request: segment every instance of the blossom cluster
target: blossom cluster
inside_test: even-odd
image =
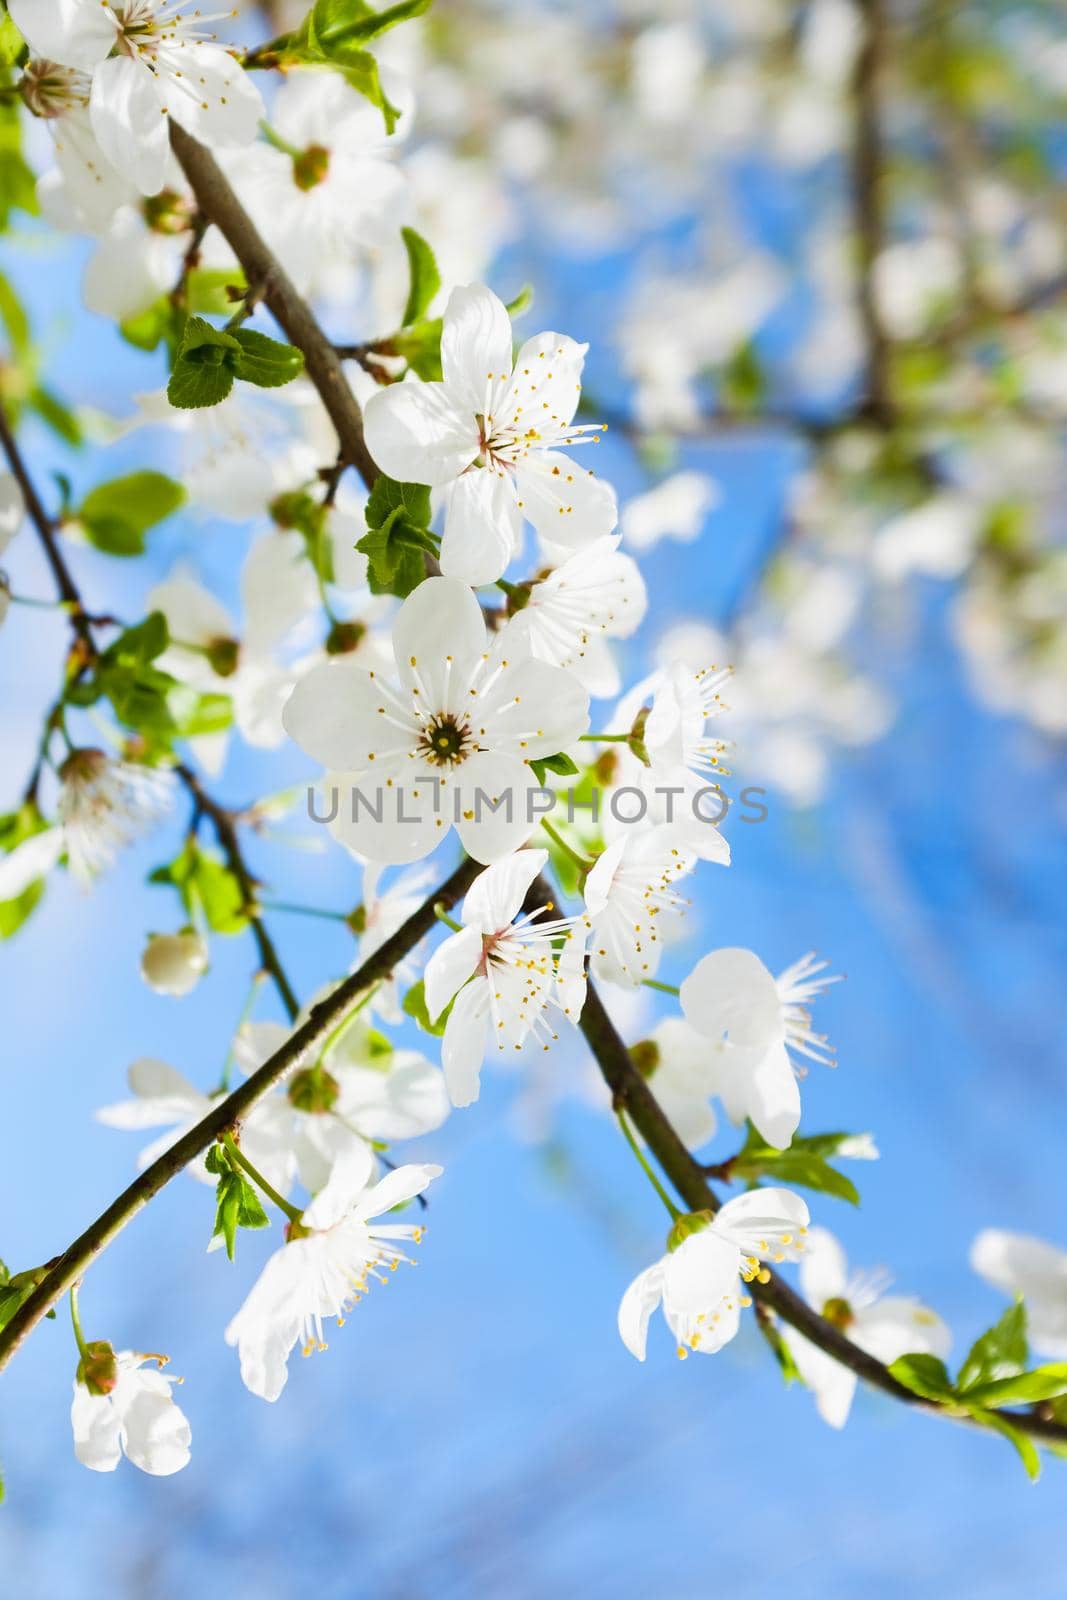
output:
[[[786,641],[749,640],[732,669],[705,624],[666,637],[652,673],[629,679],[627,647],[650,607],[638,554],[662,537],[692,538],[716,500],[703,474],[676,472],[624,507],[598,468],[605,428],[582,388],[588,345],[552,328],[517,341],[510,307],[484,282],[498,238],[455,221],[428,245],[446,157],[426,144],[402,162],[416,99],[399,57],[382,59],[360,94],[348,48],[319,6],[274,49],[287,80],[264,102],[252,71],[265,63],[214,36],[214,21],[175,0],[8,0],[24,42],[18,91],[55,148],[38,197],[53,224],[92,236],[85,303],[172,363],[167,393],[144,396],[124,435],[166,430],[181,481],[144,472],[66,500],[48,535],[125,556],[187,499],[203,521],[253,524],[235,617],[193,567],[179,565],[144,594],[144,621],[129,629],[70,605],[74,641],[23,806],[5,822],[0,909],[18,927],[62,864],[87,889],[133,838],[169,818],[185,791],[193,812],[177,853],[151,874],[178,899],[174,924],[147,936],[140,975],[160,997],[191,997],[210,968],[215,939],[251,930],[290,1016],[257,1017],[260,973],[219,1082],[197,1085],[168,1062],[143,1056],[128,1069],[130,1096],[98,1111],[111,1128],[158,1131],[138,1159],[142,1171],[210,1122],[189,1172],[217,1196],[212,1246],[229,1254],[277,1211],[285,1234],[224,1331],[249,1391],[278,1401],[294,1349],[311,1356],[374,1285],[413,1261],[442,1166],[393,1147],[428,1137],[479,1100],[485,1065],[516,1060],[531,1081],[544,1052],[563,1055],[588,1016],[589,984],[604,984],[611,1016],[649,986],[679,1003],[625,1049],[680,1148],[705,1153],[722,1115],[745,1139],[718,1174],[747,1188],[721,1205],[682,1211],[650,1170],[623,1099],[618,1120],[671,1214],[663,1252],[622,1293],[617,1325],[624,1347],[644,1361],[650,1315],[661,1308],[679,1356],[722,1350],[779,1265],[794,1265],[815,1321],[886,1365],[949,1354],[947,1325],[917,1298],[887,1294],[884,1274],[850,1275],[842,1248],[792,1186],[852,1199],[854,1184],[829,1161],[877,1156],[869,1136],[800,1134],[804,1074],[835,1065],[812,1010],[836,978],[814,952],[773,973],[755,951],[727,945],[703,952],[677,989],[658,977],[700,887],[731,861],[727,808],[701,809],[735,760],[723,716],[777,761],[805,702],[819,697],[838,738],[864,738],[886,721],[877,693],[859,680],[842,685],[824,659],[854,614],[851,582],[833,571]],[[265,752],[291,745],[310,760],[313,783],[368,800],[333,810],[327,826],[340,871],[361,873],[360,904],[340,917],[357,941],[351,966],[300,1007],[263,931],[263,886],[243,861],[241,831],[268,833],[294,800],[267,795],[235,813],[207,793],[236,740]],[[225,180],[297,291],[372,329],[373,337],[339,349],[376,472],[357,490],[349,457],[299,351],[260,331],[262,294],[173,153],[171,123],[213,150]],[[78,1361],[71,1418],[79,1460],[110,1471],[123,1453],[148,1473],[171,1474],[189,1460],[191,1430],[155,1357],[84,1339],[73,1299]],[[1027,1296],[1035,1350],[1067,1357],[1066,1258],[1038,1242],[986,1231],[974,1246],[975,1269],[1004,1291]],[[659,339],[656,304],[632,319],[624,364],[637,379],[639,411],[654,425],[692,421],[694,374],[715,352],[706,306],[687,350]],[[857,1376],[837,1354],[760,1302],[761,1323],[835,1428],[847,1420]],[[435,852],[458,846],[479,867],[454,917],[452,904],[349,999],[348,983],[433,897]],[[645,29],[635,92],[650,104],[661,72],[685,79],[678,38]],[[753,330],[777,300],[767,273],[720,287],[719,306],[738,298]],[[602,802],[564,823],[540,815],[530,797],[563,784]],[[36,513],[14,476],[0,481],[0,551]],[[818,789],[819,749],[794,743],[783,766],[798,798]],[[899,528],[879,538],[882,564],[905,563],[917,536]],[[815,141],[832,135],[808,102],[791,110]],[[812,46],[815,87],[842,73]],[[417,1021],[423,1049],[395,1030]],[[227,1121],[236,1072],[246,1092]],[[336,1005],[326,1037],[315,1020]]]

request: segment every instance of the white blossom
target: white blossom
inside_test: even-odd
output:
[[[71,1414],[75,1453],[79,1462],[95,1471],[108,1472],[116,1469],[123,1453],[136,1466],[150,1475],[169,1476],[184,1467],[190,1459],[191,1428],[172,1396],[172,1386],[178,1381],[157,1370],[145,1370],[145,1362],[158,1363],[160,1358],[122,1350],[114,1355],[118,1374],[113,1388],[106,1394],[92,1394],[84,1383],[75,1380]]]
[[[370,396],[365,409],[366,443],[379,466],[396,480],[422,483],[446,492],[447,506],[441,553],[442,572],[475,585],[499,579],[518,549],[523,519],[530,521],[545,541],[572,549],[610,532],[617,521],[614,491],[564,453],[564,449],[600,436],[600,426],[574,423],[586,347],[559,333],[542,333],[524,343],[513,363],[511,323],[503,303],[483,285],[454,289],[445,310],[441,343],[442,383],[396,383]]]

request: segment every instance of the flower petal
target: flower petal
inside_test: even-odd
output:
[[[418,730],[413,716],[409,723],[388,687],[362,668],[343,658],[316,666],[298,681],[284,707],[282,719],[286,732],[309,756],[335,771],[361,773],[374,769],[374,764],[406,756],[415,746]]]
[[[755,954],[747,949],[728,947],[707,954],[682,983],[680,993],[682,1010],[691,1025],[713,1040],[727,1039],[734,1045],[761,1050],[784,1036],[780,1001],[773,977]]]
[[[90,71],[103,62],[116,42],[117,26],[112,10],[80,0],[9,0],[7,10],[35,56]]]
[[[364,1222],[380,1217],[422,1193],[444,1171],[441,1166],[429,1163],[412,1163],[394,1169],[367,1190],[352,1208],[352,1216]]]
[[[474,973],[482,957],[482,938],[480,927],[470,926],[453,935],[434,951],[426,965],[424,977],[426,1006],[431,1021],[435,1021],[451,1000]]]
[[[516,466],[518,498],[524,513],[542,538],[552,544],[573,548],[611,533],[617,522],[618,513],[615,494],[612,486],[559,451],[531,450]]]
[[[787,1256],[791,1259],[795,1257],[797,1236],[809,1223],[809,1212],[806,1203],[793,1192],[780,1188],[768,1187],[754,1190],[736,1197],[725,1203],[715,1217],[712,1229],[732,1243],[745,1254],[762,1258]]]
[[[799,1278],[802,1292],[808,1303],[821,1312],[827,1301],[838,1298],[845,1298],[848,1281],[848,1268],[846,1255],[840,1243],[830,1231],[822,1227],[810,1229],[800,1263]]]
[[[157,79],[139,59],[120,55],[103,61],[94,71],[90,102],[90,115],[93,132],[107,159],[145,195],[157,194],[164,185],[169,151],[167,124]]]
[[[489,982],[484,979],[476,979],[465,986],[459,993],[448,1019],[442,1043],[442,1065],[451,1104],[459,1108],[478,1100],[481,1068],[487,1046],[490,1016],[489,1001]]]
[[[469,411],[471,415],[495,416],[512,373],[512,328],[506,308],[497,296],[483,284],[454,287],[445,308],[441,341],[441,359],[444,382],[453,403]]]
[[[213,43],[190,41],[183,46],[180,79],[167,83],[169,111],[178,123],[198,139],[214,148],[231,148],[249,145],[256,137],[265,112],[261,94],[251,78],[227,50]],[[192,96],[183,90],[191,82],[196,86]]]
[[[417,704],[425,714],[467,709],[474,666],[486,650],[486,628],[480,605],[468,585],[453,577],[432,577],[419,584],[404,601],[393,623],[393,649],[400,677],[409,693],[417,693]]]
[[[92,1395],[82,1383],[74,1382],[71,1415],[75,1455],[82,1464],[94,1471],[106,1472],[115,1470],[121,1457],[121,1423],[109,1397]]]
[[[508,926],[520,912],[527,894],[535,878],[544,868],[548,859],[548,850],[529,849],[519,851],[497,862],[476,878],[465,899],[462,912],[463,921],[485,934],[497,933]]]
[[[442,572],[473,586],[491,583],[501,576],[518,551],[521,541],[522,515],[516,503],[516,491],[512,477],[500,470],[489,466],[463,472],[455,481],[448,495],[440,563]]]
[[[534,825],[529,807],[529,796],[538,786],[531,769],[516,756],[494,751],[485,751],[468,758],[461,769],[460,818],[456,825],[463,847],[478,861],[491,864],[519,848],[530,836]]]
[[[452,482],[477,458],[481,444],[474,411],[458,409],[452,394],[444,384],[407,381],[379,389],[367,399],[364,411],[364,428],[367,445],[378,467],[396,481],[440,487]]]
[[[652,1313],[659,1304],[662,1296],[663,1262],[657,1262],[636,1276],[626,1290],[618,1308],[618,1331],[625,1346],[638,1360],[645,1361],[648,1325]]]

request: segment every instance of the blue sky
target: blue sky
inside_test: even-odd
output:
[[[417,1149],[444,1164],[419,1265],[364,1302],[323,1356],[296,1363],[284,1397],[272,1408],[245,1393],[221,1334],[271,1243],[246,1235],[235,1264],[205,1254],[212,1196],[189,1180],[176,1181],[94,1268],[82,1296],[87,1334],[170,1353],[194,1432],[193,1464],[175,1480],[90,1475],[73,1460],[67,1412],[75,1352],[64,1316],[40,1329],[0,1382],[0,1448],[9,1496],[0,1518],[0,1563],[18,1600],[184,1597],[203,1585],[241,1600],[407,1596],[661,1595],[931,1596],[1063,1595],[1051,1552],[1062,1524],[1062,1466],[1032,1488],[1005,1445],[862,1394],[842,1437],[825,1428],[802,1389],[785,1390],[764,1347],[749,1334],[717,1358],[679,1363],[661,1327],[642,1368],[620,1346],[613,1322],[622,1287],[662,1246],[662,1215],[609,1121],[578,1098],[564,1100],[547,1148],[515,1137],[515,1076],[489,1076],[483,1100]],[[1030,1229],[1067,1244],[1058,1105],[1067,1071],[1061,999],[1066,956],[1063,766],[1027,735],[974,707],[962,686],[938,588],[920,591],[907,649],[868,646],[902,698],[898,725],[880,746],[842,758],[825,805],[802,815],[777,802],[765,826],[733,830],[734,867],[705,873],[695,939],[662,974],[676,981],[704,947],[750,943],[774,969],[815,947],[849,976],[819,1007],[842,1064],[812,1071],[805,1087],[805,1128],[873,1129],[884,1159],[857,1169],[862,1211],[826,1199],[813,1208],[863,1266],[884,1263],[949,1320],[959,1356],[1000,1307],[965,1264],[973,1233],[991,1223]],[[6,1135],[0,1173],[0,1252],[16,1269],[53,1254],[129,1180],[137,1141],[92,1123],[92,1108],[122,1096],[125,1066],[139,1054],[160,1054],[204,1085],[214,1081],[243,997],[251,954],[241,941],[220,942],[209,979],[182,1004],[152,995],[135,976],[145,927],[169,925],[170,902],[142,880],[177,839],[181,822],[133,851],[89,900],[57,881],[28,929],[3,951]],[[727,496],[696,550],[667,545],[647,565],[659,624],[683,607],[718,617],[765,546],[783,480],[780,450],[688,451],[723,480]],[[34,307],[57,385],[76,401],[119,406],[160,374],[94,319],[72,315],[77,252],[35,250],[12,267]],[[0,639],[7,722],[5,782],[12,799],[21,787],[39,711],[53,691],[64,630],[43,615],[15,608]],[[228,600],[248,534],[177,518],[136,569],[77,551],[87,593],[135,613],[140,593],[180,555],[191,556]],[[253,860],[281,896],[348,908],[359,896],[358,872],[337,856],[316,858],[255,842]],[[278,939],[305,995],[350,959],[343,929],[279,918]],[[48,583],[26,531],[8,558],[19,591],[44,594]],[[239,754],[216,787],[227,801],[248,798],[266,764]],[[554,307],[568,331],[585,334],[580,278]],[[604,464],[626,494],[643,485],[641,471],[618,450]],[[148,435],[110,451],[107,474],[146,460]],[[61,462],[49,440],[27,438],[39,477]],[[269,764],[276,784],[309,770],[293,750]],[[577,1043],[560,1062],[561,1081],[581,1082],[585,1070]],[[499,276],[505,292],[531,267],[518,256]]]

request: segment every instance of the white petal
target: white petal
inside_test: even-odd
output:
[[[93,131],[107,159],[145,195],[157,194],[165,182],[169,150],[167,119],[160,100],[156,80],[150,70],[138,60],[125,56],[115,56],[101,63],[94,72],[90,103],[90,112]]]
[[[587,730],[589,721],[589,700],[585,689],[573,674],[533,658],[512,662],[502,670],[481,699],[480,721],[485,725],[488,739],[495,749],[509,749],[524,759],[553,755],[565,750]]]
[[[645,1361],[648,1324],[652,1313],[659,1304],[662,1294],[663,1264],[658,1261],[636,1276],[623,1295],[618,1311],[618,1330],[625,1347],[640,1361]]]
[[[507,927],[520,912],[527,894],[535,878],[544,868],[548,859],[548,850],[529,849],[518,851],[491,866],[476,878],[464,901],[462,919],[481,933],[496,933]]]
[[[516,467],[518,498],[524,514],[542,538],[553,544],[574,548],[611,533],[617,522],[617,505],[614,491],[609,484],[561,452],[553,451],[531,451]]]
[[[236,638],[237,630],[234,620],[214,594],[185,570],[179,569],[149,591],[145,603],[147,612],[158,610],[164,614],[172,641],[178,645],[206,646],[219,640]]]
[[[385,864],[406,864],[424,858],[445,838],[451,825],[451,812],[435,808],[433,782],[436,774],[424,763],[403,760],[401,764],[380,762],[364,774],[337,774],[327,779],[324,788],[337,792],[338,816],[328,825],[332,835],[362,859]]]
[[[856,1375],[828,1354],[791,1329],[783,1335],[804,1382],[813,1392],[819,1414],[829,1426],[838,1429],[844,1427],[849,1414],[857,1383]]]
[[[767,1143],[778,1149],[787,1149],[800,1122],[801,1104],[799,1084],[785,1045],[778,1042],[765,1052],[739,1052],[749,1060],[746,1067],[733,1069],[745,1084],[746,1113]]]
[[[499,403],[499,417],[505,421],[516,412],[549,431],[549,425],[562,428],[572,421],[580,397],[581,377],[588,345],[579,343],[568,336],[549,331],[540,333],[525,341],[516,355],[513,382]]]
[[[442,1064],[451,1104],[459,1108],[478,1100],[481,1068],[487,1045],[490,1019],[489,1002],[489,983],[484,979],[476,979],[460,991],[448,1019],[442,1043]]]
[[[53,826],[25,839],[6,855],[0,858],[0,903],[18,898],[32,884],[45,875],[56,865],[65,847],[63,829]]]
[[[467,707],[474,665],[486,649],[486,630],[482,611],[469,586],[452,577],[432,577],[419,584],[402,604],[393,625],[393,649],[401,679],[410,690],[419,689],[418,699],[425,711],[436,712]]]
[[[71,1415],[75,1455],[80,1462],[92,1470],[104,1472],[115,1470],[121,1457],[121,1424],[109,1397],[92,1395],[82,1383],[74,1382]]]
[[[211,1102],[181,1074],[166,1063],[154,1058],[142,1058],[131,1064],[127,1074],[129,1085],[136,1099],[100,1108],[95,1114],[96,1120],[109,1126],[128,1130],[188,1122],[206,1113]]]
[[[845,1297],[848,1281],[847,1257],[839,1241],[826,1228],[816,1227],[811,1229],[805,1242],[805,1249],[801,1257],[799,1275],[801,1290],[810,1305],[821,1312],[828,1300]]]
[[[313,1229],[325,1229],[334,1226],[351,1208],[359,1195],[363,1192],[373,1173],[374,1158],[369,1146],[361,1142],[350,1147],[335,1163],[328,1182],[305,1210],[303,1219],[306,1226]]]
[[[773,1255],[794,1253],[797,1237],[801,1229],[807,1227],[809,1219],[808,1207],[800,1197],[790,1191],[779,1188],[768,1187],[754,1190],[731,1199],[723,1205],[714,1220],[713,1230],[729,1239],[744,1253],[764,1258]]]
[[[492,583],[503,574],[520,546],[522,515],[516,503],[516,490],[511,477],[502,471],[487,467],[464,472],[455,481],[448,494],[440,564],[443,573],[473,586]]]
[[[444,384],[407,381],[378,390],[368,398],[364,411],[364,427],[367,446],[378,468],[396,481],[441,487],[455,480],[478,456],[480,441],[474,413],[458,409]]]
[[[339,1113],[356,1124],[366,1138],[392,1141],[417,1137],[439,1127],[448,1117],[450,1106],[442,1070],[416,1051],[394,1051],[385,1073],[373,1068],[348,1068],[341,1073],[342,1097],[338,1104]]]
[[[8,9],[12,19],[35,55],[69,66],[90,70],[106,59],[116,40],[117,32],[115,19],[110,9],[82,0],[9,0]]]
[[[181,79],[166,83],[168,110],[179,123],[197,138],[215,148],[229,148],[249,145],[256,137],[260,122],[265,113],[259,90],[237,61],[223,48],[208,42],[193,42],[185,45],[176,59],[180,60]],[[194,87],[193,95],[186,92],[191,83]]]
[[[428,1163],[413,1163],[399,1167],[388,1173],[362,1195],[352,1209],[353,1217],[365,1221],[380,1217],[422,1193],[444,1170],[439,1165]]]
[[[238,1347],[242,1380],[250,1391],[269,1401],[276,1401],[287,1381],[287,1360],[299,1334],[301,1311],[298,1293],[305,1265],[317,1255],[321,1243],[314,1239],[300,1239],[282,1247],[271,1256],[242,1306],[225,1330],[226,1344]]]
[[[364,669],[343,657],[315,667],[298,681],[283,710],[282,721],[287,734],[311,757],[337,772],[365,773],[391,758],[403,757],[415,744],[414,719],[411,732],[393,723],[393,701]]]
[[[704,956],[681,986],[680,997],[683,1011],[689,1024],[713,1040],[727,1038],[736,1045],[754,1049],[766,1048],[783,1037],[781,1005],[773,977],[753,951],[737,948],[724,948]]]
[[[123,1426],[125,1452],[132,1463],[151,1475],[168,1476],[184,1467],[190,1459],[191,1430],[188,1421],[172,1398],[170,1381],[158,1372],[135,1371],[121,1375],[112,1397]]]
[[[915,1298],[906,1296],[886,1296],[872,1305],[857,1311],[854,1323],[849,1332],[855,1342],[887,1365],[906,1353],[928,1353],[945,1360],[950,1351],[952,1341],[950,1331],[940,1317]]]
[[[25,512],[24,500],[17,481],[12,474],[0,471],[0,554],[5,550],[21,526]]]
[[[465,850],[478,861],[489,864],[500,859],[524,844],[534,829],[527,798],[538,785],[528,766],[515,756],[486,750],[467,759],[461,769],[461,815],[456,827]]]
[[[494,415],[512,371],[512,329],[506,308],[496,295],[482,284],[453,288],[444,312],[441,345],[442,370],[445,384],[457,404],[469,409],[471,415]]]
[[[280,530],[255,540],[241,568],[241,592],[246,625],[245,638],[247,648],[253,652],[267,651],[284,639],[294,626],[319,604],[318,585],[301,536],[294,531]]]
[[[431,1021],[435,1021],[453,997],[474,973],[482,957],[482,935],[479,927],[470,926],[453,935],[434,951],[426,965],[424,977],[426,1005]]]

